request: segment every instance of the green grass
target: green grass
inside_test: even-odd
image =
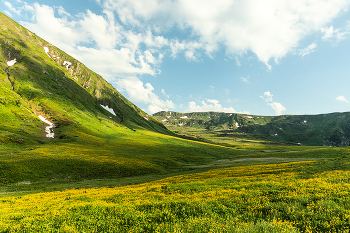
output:
[[[280,164],[241,166],[223,169],[216,169],[205,172],[171,177],[138,185],[132,185],[121,187],[107,187],[87,189],[74,189],[51,193],[43,193],[4,197],[0,198],[1,218],[0,228],[2,231],[77,232],[87,231],[94,232],[227,232],[348,232],[350,225],[350,206],[348,200],[350,189],[349,170],[350,156],[346,155],[332,159],[309,162],[284,163]]]

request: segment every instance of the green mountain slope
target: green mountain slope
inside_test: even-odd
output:
[[[248,134],[255,137],[262,136],[268,139],[279,142],[284,142],[299,143],[303,145],[334,146],[349,146],[350,140],[350,113],[337,113],[314,115],[297,115],[275,116],[258,116],[232,113],[204,112],[187,113],[167,112],[160,112],[152,115],[160,121],[161,121],[170,129],[176,131],[190,129],[199,129],[217,132],[223,137],[232,137],[235,132]]]
[[[19,134],[25,137],[29,133],[31,138],[41,137],[38,126],[46,125],[36,117],[41,114],[56,125],[57,137],[67,137],[60,131],[64,131],[64,127],[73,124],[82,126],[88,131],[99,131],[99,124],[94,125],[92,118],[98,121],[106,120],[118,125],[124,125],[130,128],[143,128],[157,132],[170,133],[164,126],[129,101],[99,75],[90,70],[83,64],[54,46],[50,44],[1,13],[0,14],[0,97],[1,121],[9,124],[0,124],[1,135],[8,133]],[[114,110],[115,115],[103,109],[101,105],[107,106]],[[10,137],[17,137],[15,134]]]

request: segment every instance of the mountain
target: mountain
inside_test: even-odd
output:
[[[22,189],[45,190],[49,185],[52,189],[63,184],[70,184],[74,187],[82,180],[95,184],[97,179],[107,179],[115,185],[119,183],[121,178],[135,176],[151,176],[153,180],[160,174],[170,174],[212,167],[215,160],[230,158],[245,152],[235,149],[184,139],[170,131],[160,122],[146,113],[129,101],[99,75],[90,70],[83,64],[58,48],[52,45],[1,13],[0,14],[0,192],[6,186],[15,191]]]
[[[229,136],[230,132],[244,133],[254,136],[262,136],[274,141],[281,142],[300,143],[298,144],[313,146],[350,146],[350,113],[335,113],[315,115],[295,115],[273,116],[260,116],[232,113],[206,112],[185,113],[169,112],[164,111],[153,114],[153,116],[164,123],[167,128],[174,130],[199,129],[220,132],[222,136]]]
[[[161,133],[172,134],[163,125],[129,101],[99,75],[89,69],[80,62],[23,27],[0,12],[0,101],[1,121],[7,124],[0,124],[0,138],[7,134],[15,134],[10,137],[18,138],[25,137],[30,133],[30,138],[43,136],[41,127],[46,124],[39,120],[38,116],[41,115],[55,125],[56,137],[61,138],[68,137],[63,132],[66,126],[79,125],[89,131],[99,131],[101,126],[92,124],[91,119],[93,118],[99,121],[111,121],[117,125],[125,126],[132,129],[142,128]],[[81,122],[91,122],[86,124]]]

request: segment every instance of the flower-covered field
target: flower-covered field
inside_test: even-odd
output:
[[[349,163],[350,159],[347,155],[338,158],[312,162],[300,162],[276,164],[244,166],[213,170],[201,173],[177,176],[142,184],[119,187],[108,187],[88,189],[75,189],[63,191],[41,193],[0,198],[0,232],[7,232],[349,232],[350,224],[350,178]]]

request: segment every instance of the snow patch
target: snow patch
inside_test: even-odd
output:
[[[185,116],[183,116],[179,118],[183,119],[187,119],[189,117]]]
[[[170,118],[172,116],[167,116],[167,118]]]
[[[166,119],[161,120],[164,122],[169,121]]]
[[[149,119],[145,117],[144,118],[149,121]]]
[[[239,122],[236,122],[235,125],[238,129],[240,126],[238,123]]]
[[[7,62],[8,67],[9,66],[12,66],[17,62],[16,59],[15,57],[15,59]]]
[[[67,71],[72,64],[71,62],[65,61],[63,62],[63,66],[66,66]]]
[[[99,105],[102,107],[106,110],[110,112],[112,114],[116,116],[116,115],[113,109],[108,107],[109,106]]]
[[[45,132],[47,133],[46,137],[49,138],[54,138],[54,133],[53,129],[55,126],[54,124],[43,117],[43,116],[40,115],[38,116],[40,120],[41,120],[47,124],[50,125],[45,128]]]
[[[254,117],[250,116],[246,116],[246,118],[252,119]]]
[[[183,123],[180,123],[179,126],[183,126]]]
[[[43,47],[47,55],[51,58],[52,57],[48,54],[49,50],[48,47]]]

